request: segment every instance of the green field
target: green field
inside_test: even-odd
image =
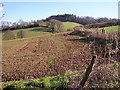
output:
[[[76,26],[80,26],[82,25],[77,23],[71,22],[63,22],[64,29],[66,32],[68,28],[69,29],[74,30],[72,29]]]
[[[47,35],[52,34],[54,34],[50,31],[52,30],[45,27],[35,27],[33,28],[19,29],[13,30],[14,34],[16,35],[16,39],[18,39],[17,36],[17,32],[21,31],[19,30],[24,30],[27,34],[27,38],[32,37],[30,38],[35,37]],[[76,26],[80,26],[82,25],[77,23],[71,22],[63,22],[63,31],[72,30],[74,30],[72,29]],[[120,26],[112,26],[108,27],[104,27],[105,30],[107,34],[113,33],[117,31],[120,31],[120,28],[117,28]],[[98,28],[98,30],[102,30],[104,28]],[[1,36],[5,33],[0,33],[0,37]],[[95,29],[87,29],[90,30],[97,30]]]
[[[106,32],[106,34],[115,33],[113,32],[120,31],[120,26],[109,26],[109,27],[98,28],[98,30],[102,30],[104,28],[104,29]],[[92,28],[90,29],[87,30],[96,30],[96,27],[95,29]]]
[[[108,27],[104,27],[105,30],[107,34],[117,32],[115,31],[120,31],[120,26],[112,26]],[[100,29],[102,29],[101,27]]]
[[[48,34],[52,34],[50,33],[50,29],[42,27],[35,27],[33,28],[22,29],[14,30],[12,31],[16,34],[18,31],[22,30],[26,31],[27,35],[27,37],[32,37],[44,35]]]
[[[51,29],[49,29],[45,27],[36,27],[32,28],[20,29],[13,30],[13,31],[16,36],[18,31],[19,32],[20,30],[24,30],[27,34],[27,37],[35,37],[42,36],[50,34],[52,34]],[[73,27],[78,26],[80,26],[80,24],[71,22],[63,22],[63,31],[67,31],[68,29],[73,30]],[[3,35],[5,33],[0,33],[0,35]],[[17,35],[16,37],[17,40]]]

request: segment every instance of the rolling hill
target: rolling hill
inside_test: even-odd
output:
[[[32,85],[39,87],[40,84],[41,86],[41,81],[47,87],[53,86],[56,85],[61,85],[61,83],[58,79],[62,77],[66,74],[67,71],[78,71],[85,70],[88,66],[93,55],[92,47],[90,43],[86,38],[74,35],[70,35],[66,34],[71,32],[66,32],[68,29],[73,30],[73,27],[77,26],[81,26],[82,25],[76,23],[70,22],[63,22],[63,28],[65,32],[59,33],[52,33],[51,30],[45,27],[38,27],[23,29],[28,34],[28,38],[11,40],[3,40],[2,63],[2,82],[4,82],[5,87],[9,86],[12,87],[12,82],[17,81],[13,87],[19,85],[17,86],[22,85],[24,88],[24,84],[32,87]],[[94,70],[102,64],[107,64],[109,63],[108,58],[104,58],[101,54],[99,54],[97,59]],[[111,30],[115,31],[117,30],[117,26],[113,26],[111,27],[107,27],[103,28],[107,31],[107,33],[111,33],[110,29]],[[99,47],[99,53],[105,54],[104,53],[104,46],[100,45],[96,45],[96,47]],[[94,75],[98,76],[96,73],[98,71],[95,71],[93,76],[90,78],[94,78],[90,80],[87,81],[91,83],[90,81],[93,80],[93,86],[95,85],[94,82],[95,82]],[[12,30],[15,34],[22,29],[17,29],[19,30]],[[28,79],[32,81],[33,82],[23,81]],[[46,77],[42,79],[40,79],[42,77]],[[54,83],[56,84],[51,84],[50,82]],[[104,83],[100,81],[103,85]],[[9,81],[11,82],[9,84],[8,80]],[[30,79],[34,79],[35,80],[32,80]],[[46,84],[48,81],[47,86]],[[102,28],[98,28],[101,29],[103,29]],[[51,81],[53,80],[54,82]]]
[[[27,37],[33,37],[42,36],[50,34],[52,34],[51,29],[44,27],[35,27],[33,28],[18,29],[14,30],[13,31],[16,36],[17,33],[18,32],[22,30],[23,30],[27,33]],[[63,31],[67,31],[69,28],[69,31],[72,31],[73,29],[73,27],[82,25],[77,23],[71,22],[62,22],[63,26]],[[3,31],[2,36],[4,33]],[[16,38],[17,38],[18,37],[16,37]]]
[[[82,25],[77,23],[71,22],[63,22],[64,29],[65,31],[70,30],[74,30],[72,29],[76,26],[82,26]]]
[[[107,27],[100,28],[96,28],[86,29],[89,30],[98,30],[96,29],[100,30],[104,29],[106,32],[106,34],[114,33],[115,32],[120,31],[120,26],[109,26]]]

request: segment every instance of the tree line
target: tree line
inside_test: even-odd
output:
[[[111,26],[115,26],[120,25],[120,20],[113,22],[112,21],[100,23],[97,23],[84,25],[86,29],[87,28],[99,28]]]
[[[39,27],[45,27],[51,29],[52,32],[61,32],[62,22],[58,20],[52,19],[48,20],[41,20],[33,21],[28,23],[23,21],[24,20],[19,20],[21,21],[17,23],[16,21],[16,23],[12,23],[12,24],[11,26],[9,22],[2,22],[2,30],[3,32],[9,30],[22,29],[26,28]]]
[[[115,19],[104,17],[95,19],[95,18],[89,16],[81,17],[71,14],[65,14],[63,15],[54,15],[47,18],[46,20],[54,19],[64,22],[74,22],[85,25],[88,24],[98,23],[109,22],[117,22],[118,20],[119,19]]]
[[[71,14],[66,14],[62,15],[54,15],[42,20],[39,20],[28,22],[23,21],[22,19],[17,22],[12,23],[8,22],[1,22],[2,26],[2,31],[5,31],[11,29],[9,30],[20,29],[26,28],[39,27],[46,27],[52,29],[52,31],[59,32],[62,30],[58,30],[56,31],[55,29],[61,28],[62,24],[61,22],[73,22],[78,23],[84,25],[86,26],[84,27],[91,28],[97,28],[102,27],[113,26],[120,25],[120,20],[116,19],[106,18],[98,18],[96,19],[92,17],[87,16],[85,17],[79,17],[75,15]]]

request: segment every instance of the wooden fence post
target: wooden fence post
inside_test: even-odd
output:
[[[95,54],[92,58],[91,62],[86,71],[84,76],[83,77],[83,78],[80,83],[79,85],[82,89],[84,87],[85,83],[86,82],[88,78],[90,73],[91,73],[94,63],[97,57]]]

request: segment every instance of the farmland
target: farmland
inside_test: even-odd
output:
[[[78,26],[82,26],[82,25],[77,23],[71,22],[63,22],[63,24],[64,28],[62,28],[66,31],[70,29],[71,30],[73,30],[73,27]]]
[[[80,2],[77,0],[77,2],[69,2],[65,1],[55,2],[2,2],[0,4],[0,9],[1,13],[0,20],[1,24],[0,29],[1,27],[0,37],[1,41],[0,42],[1,51],[0,70],[0,79],[1,81],[0,86],[0,90],[23,90],[21,89],[30,90],[90,90],[97,90],[101,89],[120,90],[120,72],[119,74],[120,65],[120,18],[118,18],[116,7],[120,7],[117,2]]]
[[[107,35],[108,34],[113,33],[119,31],[120,31],[120,27],[119,29],[120,26],[110,26],[108,27],[98,28],[98,30],[100,30],[104,29]],[[97,30],[93,28],[89,29],[87,30]]]
[[[16,35],[17,33],[18,32],[22,30],[24,30],[26,32],[27,36],[25,36],[29,38],[30,37],[44,36],[45,35],[52,34],[51,29],[44,27],[33,27],[33,28],[19,29],[13,30],[14,35],[15,33],[16,39],[18,39]],[[80,26],[80,24],[72,22],[62,22],[63,26],[63,31],[67,31],[69,29],[71,32],[73,29],[73,27],[78,26]],[[0,33],[1,34],[3,35],[5,33]]]
[[[54,59],[56,60],[62,58],[64,55],[66,58],[67,54],[69,54],[69,58],[71,53],[69,50],[69,48],[72,47],[74,51],[74,45],[69,43],[72,42],[67,40],[71,38],[77,38],[75,37],[64,37],[63,34],[52,34],[49,29],[46,29],[41,27],[37,27],[35,28],[22,29],[24,30],[28,33],[28,37],[30,38],[17,39],[13,40],[7,40],[3,41],[3,59],[5,66],[3,64],[3,70],[4,74],[6,77],[3,81],[17,80],[21,79],[30,78],[36,78],[41,77],[44,75],[48,75],[44,72],[46,72],[48,61],[49,60],[51,61],[50,66],[54,61],[55,63]],[[55,75],[64,73],[65,72],[63,68],[63,71],[56,72],[56,74]],[[18,76],[20,72],[25,74],[22,76]],[[13,32],[15,33],[19,31],[20,30],[14,30]],[[77,24],[72,23],[71,22],[71,26],[73,24],[73,26]],[[31,70],[31,74],[29,76],[29,70]],[[39,67],[38,70],[34,68]],[[73,27],[67,27],[70,29]],[[10,78],[6,78],[9,76]],[[67,59],[66,62],[68,62]],[[64,62],[63,66],[65,64]],[[20,66],[23,65],[23,67]],[[65,42],[67,41],[68,43]],[[36,70],[38,71],[33,71]],[[13,72],[15,73],[10,73]],[[43,72],[45,73],[40,73]],[[69,47],[67,47],[68,45]],[[61,61],[60,63],[62,63]],[[59,63],[58,65],[60,65]],[[41,71],[40,69],[41,67]],[[13,70],[14,68],[14,72]],[[28,77],[27,75],[28,73]],[[7,74],[8,76],[6,76]],[[83,44],[84,46],[84,43]],[[15,79],[12,79],[13,78]]]
[[[39,37],[21,40],[17,40],[21,42],[16,42],[16,40],[15,41],[3,42],[3,63],[4,61],[3,68],[3,81],[7,81],[24,79],[29,78],[38,78],[47,75],[54,75],[61,74],[65,73],[65,71],[70,69],[73,70],[80,70],[85,68],[86,66],[86,65],[83,61],[86,59],[91,58],[89,54],[88,44],[84,45],[85,44],[80,42],[68,41],[71,39],[76,39],[79,37],[68,36],[70,37],[65,37],[61,35],[49,35],[47,36]],[[53,68],[51,72],[49,72],[46,70],[50,68],[51,67]],[[48,63],[48,60],[52,61],[50,62],[52,63]],[[76,60],[79,58],[81,58],[81,60]],[[85,47],[83,48],[77,48],[79,47]],[[83,63],[81,67],[81,65],[78,65],[82,63]],[[73,63],[74,66],[70,65]],[[76,49],[75,47],[76,45]],[[75,53],[75,57],[74,55]],[[54,64],[55,62],[55,66]],[[81,53],[83,54],[80,54]],[[60,68],[57,68],[58,67]]]
[[[106,33],[110,34],[108,33],[113,33],[117,31],[120,31],[120,27],[119,29],[120,26],[111,26],[109,27],[104,27],[104,28],[106,32]]]
[[[24,83],[30,83],[24,80],[34,79],[33,82],[43,77],[48,77],[44,79],[49,81],[49,78],[48,80],[49,76],[51,80],[51,78],[55,78],[51,76],[55,76],[59,78],[59,76],[63,75],[68,71],[77,71],[79,72],[86,69],[88,66],[90,62],[93,55],[93,51],[91,50],[90,41],[86,41],[86,37],[84,37],[73,35],[68,34],[70,33],[74,33],[71,31],[67,31],[67,29],[71,29],[75,26],[79,26],[81,24],[66,22],[64,22],[64,30],[68,32],[56,33],[51,33],[51,30],[47,28],[43,27],[39,27],[24,29],[23,30],[27,32],[28,36],[27,38],[11,40],[3,40],[3,49],[2,54],[3,58],[2,65],[2,82],[13,81],[19,81]],[[108,64],[110,59],[102,57],[102,55],[98,53],[98,58],[95,65],[97,65],[95,67],[99,69],[99,66],[103,64]],[[112,28],[113,32],[116,31],[117,27],[118,26],[114,26],[112,27],[105,27],[105,30],[109,33],[111,29],[109,28]],[[105,46],[100,45],[97,45],[102,52],[104,47]],[[14,33],[16,33],[22,29],[18,29],[20,30],[13,30]],[[7,84],[8,83],[4,84],[7,85]]]

